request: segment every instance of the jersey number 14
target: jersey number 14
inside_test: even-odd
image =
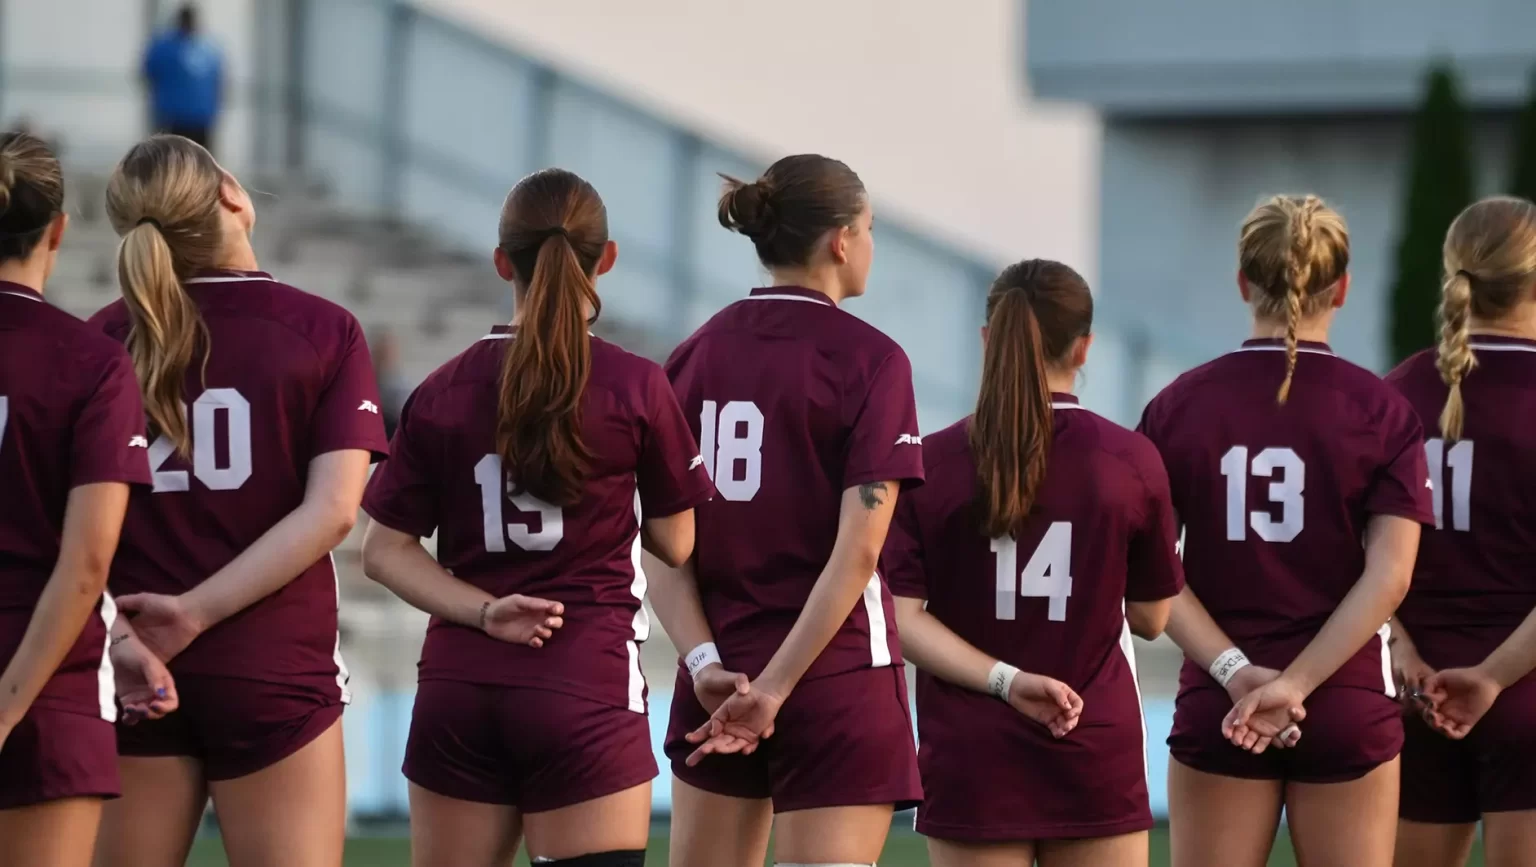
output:
[[[1016,602],[1018,597],[1043,597],[1048,599],[1048,620],[1063,622],[1066,618],[1066,606],[1072,590],[1071,565],[1072,528],[1071,522],[1052,522],[1021,572],[1017,567],[1018,553],[1017,541],[1012,536],[991,539],[991,550],[996,556],[996,617],[1001,620],[1016,620]]]

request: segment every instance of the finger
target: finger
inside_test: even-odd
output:
[[[137,614],[142,611],[149,594],[128,594],[128,595],[112,598],[118,610],[126,614]]]
[[[563,625],[563,617],[548,617],[544,622],[544,626],[551,630],[561,628]]]
[[[738,672],[735,676],[734,690],[737,694],[744,695],[750,693],[750,679],[744,674]]]
[[[770,723],[759,736],[760,739],[766,739],[772,737],[775,731],[775,724]]]
[[[536,649],[543,647],[543,641],[539,636],[534,636],[528,642],[530,646]]]
[[[1294,706],[1289,709],[1289,716],[1293,722],[1302,722],[1306,717],[1306,710],[1304,706]]]
[[[1269,746],[1273,743],[1273,739],[1261,736],[1250,750],[1252,754],[1257,755],[1263,754]]]
[[[550,629],[543,627],[535,627],[535,634],[538,638],[547,639],[552,637],[553,633]]]

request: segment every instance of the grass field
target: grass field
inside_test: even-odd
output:
[[[345,861],[346,867],[409,867],[409,842],[397,836],[349,839]],[[879,864],[883,867],[925,867],[928,863],[924,839],[910,832],[893,832]],[[223,867],[226,863],[217,837],[199,839],[186,867]],[[1153,830],[1150,867],[1165,867],[1169,864],[1166,827]],[[1269,861],[1269,867],[1293,867],[1296,863],[1289,843],[1283,832]],[[652,836],[647,863],[653,867],[665,867],[667,846],[663,831]],[[1482,867],[1480,848],[1474,852],[1468,867]],[[527,859],[520,855],[516,863],[520,867],[527,865]]]

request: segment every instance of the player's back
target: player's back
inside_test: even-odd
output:
[[[1250,340],[1244,346],[1180,377],[1148,405],[1139,428],[1157,445],[1169,473],[1173,501],[1184,526],[1184,565],[1189,585],[1222,628],[1259,664],[1282,669],[1312,638],[1359,578],[1365,562],[1363,539],[1369,517],[1379,514],[1428,521],[1428,493],[1419,422],[1407,402],[1370,372],[1337,358],[1325,344],[1302,342],[1287,402],[1279,405],[1275,393],[1285,369],[1284,347],[1279,340]],[[1380,645],[1374,640],[1336,677],[1380,689],[1383,681]]]
[[[0,281],[0,477],[5,479],[5,496],[0,499],[0,661],[9,660],[20,642],[58,558],[67,500],[73,487],[100,482],[144,482],[147,478],[143,416],[131,362],[122,348],[82,322],[45,302],[42,296],[27,287]],[[96,676],[105,644],[106,625],[102,617],[92,617],[38,700],[37,704],[100,713]]]
[[[1426,350],[1405,361],[1386,378],[1412,404],[1426,432],[1426,452],[1433,491],[1434,526],[1423,531],[1410,592],[1397,613],[1408,627],[1516,627],[1536,605],[1536,445],[1536,340],[1475,334],[1470,344],[1478,366],[1461,381],[1465,423],[1460,440],[1445,441],[1438,421],[1449,391],[1437,368],[1435,350]]]
[[[923,473],[909,360],[893,340],[835,305],[822,293],[791,287],[761,288],[717,314],[674,352],[665,367],[718,490],[718,497],[698,510],[697,573],[701,596],[727,666],[756,675],[788,633],[833,549],[843,490],[880,481],[920,481]],[[808,677],[899,661],[888,592],[875,574],[849,620],[812,667]]]
[[[924,439],[925,485],[902,499],[882,564],[896,594],[926,597],[927,610],[978,649],[1027,671],[1059,679],[1088,697],[1102,675],[1131,678],[1123,601],[1151,601],[1176,595],[1182,583],[1166,477],[1154,446],[1143,437],[1082,408],[1071,395],[1053,395],[1053,438],[1048,468],[1028,518],[1015,537],[989,538],[982,533],[983,511],[975,459],[969,441],[969,418]],[[924,574],[912,574],[914,558]]]
[[[157,436],[149,446],[154,490],[134,492],[110,582],[113,592],[181,593],[215,573],[303,502],[310,460],[326,452],[358,448],[381,455],[385,449],[374,374],[362,330],[350,312],[259,272],[213,272],[183,281],[206,326],[210,348],[187,369],[184,391],[191,440],[190,457],[181,455],[167,436]],[[334,667],[336,592],[334,566],[328,555],[269,597],[223,621],[198,638],[176,661],[177,671],[224,675],[236,668],[278,676],[316,674],[315,668]],[[118,300],[91,319],[117,340],[126,341],[131,324],[124,302]],[[249,663],[250,649],[265,647],[260,666]]]

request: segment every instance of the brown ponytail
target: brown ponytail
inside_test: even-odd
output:
[[[191,438],[184,403],[186,374],[200,354],[205,369],[210,337],[198,309],[185,291],[183,280],[215,266],[222,247],[221,214],[221,186],[227,176],[206,149],[183,137],[162,135],[149,138],[133,147],[115,169],[106,191],[107,215],[121,239],[118,255],[118,278],[131,323],[126,345],[135,367],[152,433],[167,436],[183,456],[190,456]]]
[[[1302,319],[1326,310],[1333,302],[1334,288],[1347,269],[1349,256],[1348,231],[1341,216],[1316,195],[1298,196],[1275,196],[1261,203],[1248,215],[1241,227],[1239,246],[1240,271],[1251,290],[1250,301],[1258,318],[1283,318],[1286,325],[1286,371],[1276,395],[1277,404],[1287,403],[1297,363],[1297,331]]]
[[[980,390],[968,437],[977,468],[983,517],[982,532],[994,538],[1014,533],[1033,507],[1046,474],[1053,437],[1052,399],[1047,375],[1050,367],[1065,363],[1076,340],[1091,333],[1093,301],[1085,280],[1067,265],[1047,260],[1027,260],[1006,268],[994,282],[987,300],[987,336]]]
[[[508,196],[500,220],[500,247],[510,261],[519,289],[519,328],[507,345],[500,375],[496,443],[506,473],[516,487],[555,505],[570,505],[579,499],[592,456],[582,437],[581,406],[591,369],[591,348],[588,325],[601,309],[593,276],[608,240],[606,209],[594,188],[575,174],[559,169],[546,169],[521,180]]]
[[[1443,247],[1444,278],[1440,311],[1440,338],[1437,350],[1437,366],[1449,390],[1439,421],[1443,438],[1458,441],[1464,433],[1465,407],[1461,386],[1463,380],[1478,364],[1470,345],[1472,317],[1491,324],[1507,317],[1523,303],[1532,300],[1532,285],[1536,283],[1536,203],[1514,197],[1490,197],[1467,207],[1450,226]]]
[[[48,228],[63,211],[64,187],[61,167],[56,157],[44,142],[27,133],[9,132],[0,135],[0,262],[28,258],[37,248]]]

